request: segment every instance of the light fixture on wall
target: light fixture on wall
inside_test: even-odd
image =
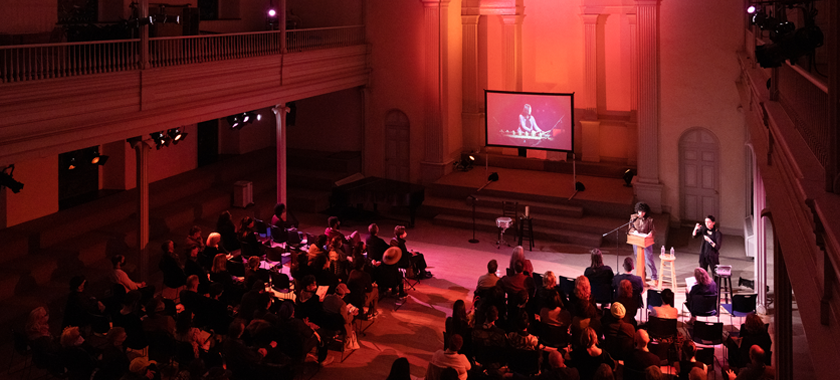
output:
[[[624,171],[622,178],[625,182],[625,187],[630,187],[633,185],[631,184],[633,178],[636,174],[634,170],[629,168]]]
[[[24,186],[24,184],[18,181],[13,178],[14,165],[10,165],[2,170],[0,173],[0,187],[6,187],[14,193],[19,193]]]
[[[185,138],[188,134],[189,133],[184,132],[179,128],[168,129],[167,134],[172,143],[176,145]]]
[[[238,114],[230,115],[226,119],[229,124],[231,128],[237,130],[243,128],[245,125],[253,123],[255,121],[261,121],[261,115],[255,111],[249,111]]]
[[[465,172],[470,170],[473,168],[473,164],[475,160],[475,156],[471,153],[462,153],[460,160],[456,161],[454,165],[456,170],[460,170]]]
[[[782,18],[775,18],[771,11],[763,6],[759,7],[755,4],[762,4],[766,2],[755,2],[746,10],[751,15],[750,22],[755,25],[762,31],[768,31],[771,42],[757,45],[755,49],[755,57],[760,66],[766,68],[780,67],[787,60],[793,66],[801,56],[814,54],[814,50],[824,45],[824,34],[816,24],[815,19],[817,12],[812,1],[784,1],[776,7],[776,13],[785,12],[785,8],[802,10],[804,26],[799,28],[792,22]]]
[[[168,136],[162,132],[154,132],[150,134],[150,136],[155,145],[157,150],[161,149],[161,147],[164,147],[169,145],[170,140],[169,136]]]
[[[90,158],[90,163],[96,165],[101,165],[99,166],[105,165],[105,164],[109,158],[109,156],[99,154],[99,152],[95,150],[92,154]]]

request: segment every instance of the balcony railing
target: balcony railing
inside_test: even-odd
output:
[[[140,39],[126,40],[30,45],[0,46],[0,83],[18,82],[134,70],[142,68],[141,45]],[[149,42],[149,67],[163,67],[282,54],[281,32],[277,31],[262,32],[153,38]],[[291,30],[286,32],[287,51],[292,52],[357,45],[365,42],[364,25],[337,27]]]
[[[830,134],[828,99],[827,88],[818,82],[809,78],[806,74],[784,63],[778,71],[779,100],[786,112],[791,118],[797,131],[803,138],[814,155],[825,169],[828,163]]]

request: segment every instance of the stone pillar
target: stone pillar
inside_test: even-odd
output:
[[[637,199],[648,204],[653,213],[662,213],[662,185],[659,180],[658,143],[660,87],[659,73],[658,17],[660,4],[660,0],[636,0],[637,34],[637,48],[638,104],[638,158],[637,162],[638,176],[634,178],[634,190]]]
[[[479,67],[479,23],[481,18],[479,14],[462,15],[462,122],[464,147],[472,151],[476,151],[485,144],[482,138],[482,125],[484,116],[482,112],[484,97],[483,91],[486,86],[486,78],[481,79]]]
[[[424,159],[421,163],[421,178],[424,183],[430,183],[451,171],[451,158],[447,157],[448,151],[447,147],[448,135],[447,99],[448,49],[448,38],[440,38],[448,36],[448,0],[421,0],[425,11],[425,45],[426,49],[425,65],[424,106],[425,111],[424,132]]]
[[[597,73],[598,69],[597,60],[597,26],[600,14],[581,14],[584,25],[584,56],[585,78],[584,77],[585,90],[584,104],[585,110],[582,120],[597,120]],[[584,139],[586,139],[586,129],[584,126]],[[586,153],[584,152],[582,160],[585,160]]]
[[[636,14],[626,14],[628,20],[630,39],[633,43],[630,44],[630,57],[629,61],[631,66],[630,71],[631,75],[630,76],[630,120],[635,123],[637,121],[638,103],[638,75],[636,75],[638,69],[637,64],[637,47],[635,42],[637,38]],[[633,160],[635,163],[635,154]]]
[[[511,15],[502,15],[501,20],[503,25],[502,38],[502,68],[504,79],[504,85],[506,90],[515,91],[522,91],[522,55],[521,32],[524,15],[518,13]]]
[[[766,220],[763,214],[766,206],[766,197],[763,180],[759,171],[758,166],[753,156],[753,208],[754,212],[753,221],[753,231],[755,242],[755,256],[753,261],[754,269],[754,289],[757,295],[756,306],[756,311],[761,314],[767,314],[766,302],[767,298],[767,255],[766,232]]]
[[[793,353],[792,288],[786,267],[786,263],[778,237],[774,237],[774,286],[775,300],[774,304],[775,310],[774,321],[775,325],[774,332],[774,350],[773,354],[777,380],[793,380]],[[778,236],[775,232],[773,236]]]
[[[149,222],[149,197],[148,156],[148,150],[151,150],[150,140],[143,141],[141,136],[130,140],[132,148],[134,148],[136,155],[136,177],[137,199],[137,238],[139,254],[139,273],[140,281],[145,281],[149,279],[149,273],[150,257],[147,247],[149,240],[150,231]]]
[[[271,109],[275,115],[276,133],[276,168],[277,176],[276,181],[277,203],[287,203],[287,168],[286,139],[286,119],[287,113],[291,110],[282,102]]]

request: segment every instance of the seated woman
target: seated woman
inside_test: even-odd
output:
[[[522,310],[518,315],[514,317],[514,331],[508,333],[507,335],[509,347],[516,350],[535,350],[542,349],[538,339],[535,335],[530,334],[528,330],[530,326],[529,317],[526,311]]]
[[[445,323],[445,335],[449,337],[458,334],[464,338],[464,343],[458,352],[470,356],[472,352],[471,349],[472,321],[468,316],[465,301],[458,299],[453,305],[452,316],[446,318]]]
[[[616,367],[616,362],[607,351],[598,347],[598,339],[597,334],[594,329],[587,327],[580,336],[579,345],[573,349],[570,355],[571,358],[569,366],[577,369],[581,379],[592,379],[595,373],[601,364],[608,364],[614,371]]]
[[[533,307],[533,310],[539,313],[541,309],[550,303],[554,303],[554,296],[563,293],[559,286],[557,286],[557,279],[552,271],[546,271],[542,278],[542,286],[537,289],[535,298],[532,303]],[[563,301],[564,295],[562,295],[559,307],[563,307]]]
[[[514,271],[516,261],[521,261],[524,266],[523,272],[530,276],[534,272],[533,266],[530,260],[525,257],[524,249],[522,246],[518,246],[513,249],[508,269],[509,273]]]
[[[210,274],[210,280],[214,283],[222,284],[224,287],[224,291],[222,296],[223,300],[222,301],[229,305],[233,305],[239,302],[244,291],[244,288],[238,284],[238,283],[227,269],[227,256],[223,253],[218,253],[214,259]]]
[[[174,337],[178,341],[190,344],[193,350],[194,358],[199,358],[200,354],[207,351],[209,348],[209,340],[206,338],[210,336],[193,326],[193,314],[190,310],[185,310],[178,315]]]
[[[739,338],[731,339],[727,339],[726,346],[730,348],[729,352],[730,360],[730,367],[737,368],[742,368],[747,366],[750,362],[749,352],[751,346],[756,345],[763,349],[765,353],[770,353],[772,342],[767,327],[758,315],[751,313],[746,317],[745,321],[740,330]],[[772,358],[767,358],[768,362]]]
[[[543,306],[539,312],[539,320],[544,323],[550,326],[555,326],[557,327],[568,326],[571,318],[569,312],[562,309],[564,305],[559,293],[554,293],[553,297],[543,304]]]
[[[220,253],[228,253],[225,249],[221,244],[221,234],[217,232],[211,232],[208,237],[206,243],[204,250],[200,252],[199,257],[199,262],[204,268],[209,269],[212,267],[212,262],[216,255]]]
[[[59,347],[56,343],[54,338],[50,331],[49,320],[49,313],[45,307],[37,307],[31,311],[27,320],[25,327],[25,332],[28,339],[33,350],[37,354],[55,354],[59,352]]]
[[[59,355],[59,359],[61,363],[67,370],[67,378],[70,380],[89,380],[93,372],[97,365],[95,358],[82,346],[85,340],[81,335],[78,327],[71,326],[64,329],[60,338],[61,348]]]
[[[705,372],[707,369],[705,363],[697,362],[695,356],[697,350],[694,342],[690,340],[685,340],[682,345],[680,362],[673,363],[676,369],[680,380],[689,380],[689,374],[693,368],[700,368]]]
[[[350,295],[348,297],[348,301],[362,312],[361,318],[366,320],[378,316],[377,309],[379,294],[378,287],[374,286],[371,275],[365,270],[368,264],[363,257],[356,257],[353,263],[354,268],[348,276],[347,285],[350,291]]]
[[[591,327],[596,331],[600,331],[600,317],[601,313],[595,303],[588,278],[584,276],[579,276],[575,282],[575,290],[569,301],[570,311],[573,317],[572,324],[572,330],[573,342],[577,342],[580,335],[587,327]]]
[[[185,284],[186,278],[183,267],[178,256],[175,252],[175,243],[171,240],[167,240],[162,246],[163,254],[159,263],[159,267],[163,275],[163,282],[165,287],[163,291],[164,297],[168,299],[176,299],[177,295]]]
[[[616,301],[622,304],[625,308],[626,312],[623,318],[625,322],[629,323],[635,327],[637,325],[636,316],[638,307],[639,307],[637,298],[634,296],[631,282],[625,279],[621,281],[618,296]]]
[[[593,296],[598,303],[607,303],[612,301],[612,283],[614,274],[610,266],[604,265],[602,253],[599,249],[595,248],[590,251],[591,255],[591,265],[585,270],[584,274],[590,281]]]
[[[687,304],[688,308],[693,314],[694,312],[693,306],[696,307],[696,305],[692,305],[692,298],[696,296],[717,296],[717,285],[703,268],[698,267],[694,271],[694,275],[696,282],[696,284],[692,286],[687,295]],[[696,318],[692,314],[689,323],[693,323]]]
[[[661,296],[662,302],[662,306],[656,306],[653,308],[652,315],[659,318],[674,319],[678,318],[679,310],[673,307],[674,301],[674,294],[671,290],[666,288],[662,291]]]
[[[401,256],[398,265],[401,268],[410,269],[413,273],[414,277],[420,279],[434,277],[430,272],[426,270],[427,264],[423,254],[407,249],[406,243],[407,232],[405,226],[397,225],[394,230],[394,236],[390,242],[390,247],[399,247],[401,251]],[[412,273],[408,273],[410,278]]]
[[[236,227],[233,221],[230,212],[226,210],[221,213],[217,221],[215,232],[219,233],[220,235],[222,246],[222,250],[226,252],[231,252],[240,249],[240,244],[236,234]]]
[[[242,247],[242,251],[241,255],[244,257],[261,256],[261,245],[258,240],[256,232],[254,228],[255,222],[252,217],[247,216],[242,219],[236,234],[239,241]]]

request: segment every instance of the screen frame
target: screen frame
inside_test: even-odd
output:
[[[547,93],[533,92],[511,91],[490,90],[484,89],[485,110],[484,114],[485,138],[485,147],[498,147],[537,150],[574,153],[574,149],[575,137],[574,132],[576,122],[574,118],[575,105],[574,102],[574,92],[570,93]],[[488,93],[523,95],[550,96],[565,97],[570,97],[570,109],[572,124],[570,129],[571,137],[570,150],[539,147],[524,147],[516,145],[489,144],[488,121],[489,114],[487,111],[487,101]]]

